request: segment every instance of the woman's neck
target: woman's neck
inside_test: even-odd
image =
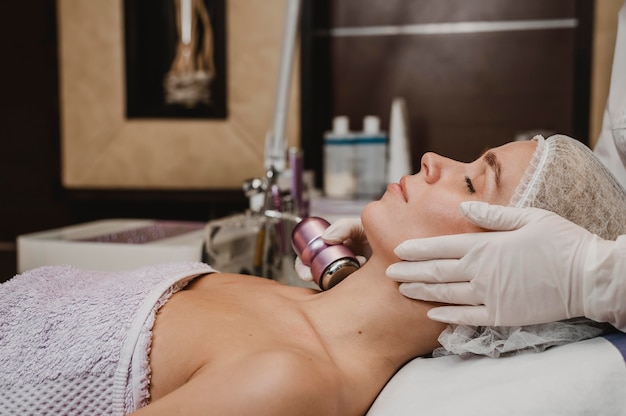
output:
[[[386,277],[385,272],[388,262],[372,257],[361,269],[330,290],[315,296],[305,307],[306,312],[331,357],[342,371],[358,380],[362,377],[377,377],[386,380],[406,362],[415,357],[429,353],[439,345],[436,339],[446,325],[429,320],[425,313],[434,305],[424,302],[408,299],[399,292],[397,283]]]

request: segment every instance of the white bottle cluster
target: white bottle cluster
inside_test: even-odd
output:
[[[333,130],[325,134],[324,141],[324,192],[327,197],[334,198],[355,198],[370,199],[378,197],[384,192],[386,185],[387,159],[387,134],[381,130],[379,117],[373,116],[365,116],[363,130],[359,132],[352,132],[349,128],[349,119],[345,116],[336,116],[333,121]]]

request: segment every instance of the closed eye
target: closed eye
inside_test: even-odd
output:
[[[472,182],[470,178],[467,176],[465,176],[465,180],[467,188],[470,194],[472,194],[476,192]]]

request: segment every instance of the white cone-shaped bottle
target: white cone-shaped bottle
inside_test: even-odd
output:
[[[390,183],[398,182],[403,175],[409,175],[413,173],[411,159],[410,142],[408,128],[408,117],[404,98],[395,98],[392,103],[390,122],[389,140],[388,159],[387,182]]]

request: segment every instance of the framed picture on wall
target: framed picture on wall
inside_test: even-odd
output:
[[[226,75],[226,0],[124,0],[124,34],[126,89],[126,114],[128,118],[202,118],[225,119],[227,114]]]
[[[271,126],[278,76],[287,0],[250,1],[246,0],[57,0],[60,75],[62,183],[66,189],[95,189],[217,191],[230,190],[240,192],[244,181],[265,174],[264,163],[265,138]],[[193,49],[197,55],[191,72],[193,84],[209,86],[205,91],[190,93],[185,87],[167,92],[168,81],[183,82],[185,77],[177,73],[176,53],[182,52],[182,31],[178,30],[184,4],[191,8],[192,24],[185,36],[197,36],[196,45],[208,45],[207,37],[209,25],[213,34],[213,65],[201,49]],[[295,69],[291,82],[286,131],[290,147],[299,143],[299,75]],[[212,77],[212,81],[203,85],[203,79]],[[202,31],[193,24],[205,26]],[[137,28],[125,29],[136,24]]]

